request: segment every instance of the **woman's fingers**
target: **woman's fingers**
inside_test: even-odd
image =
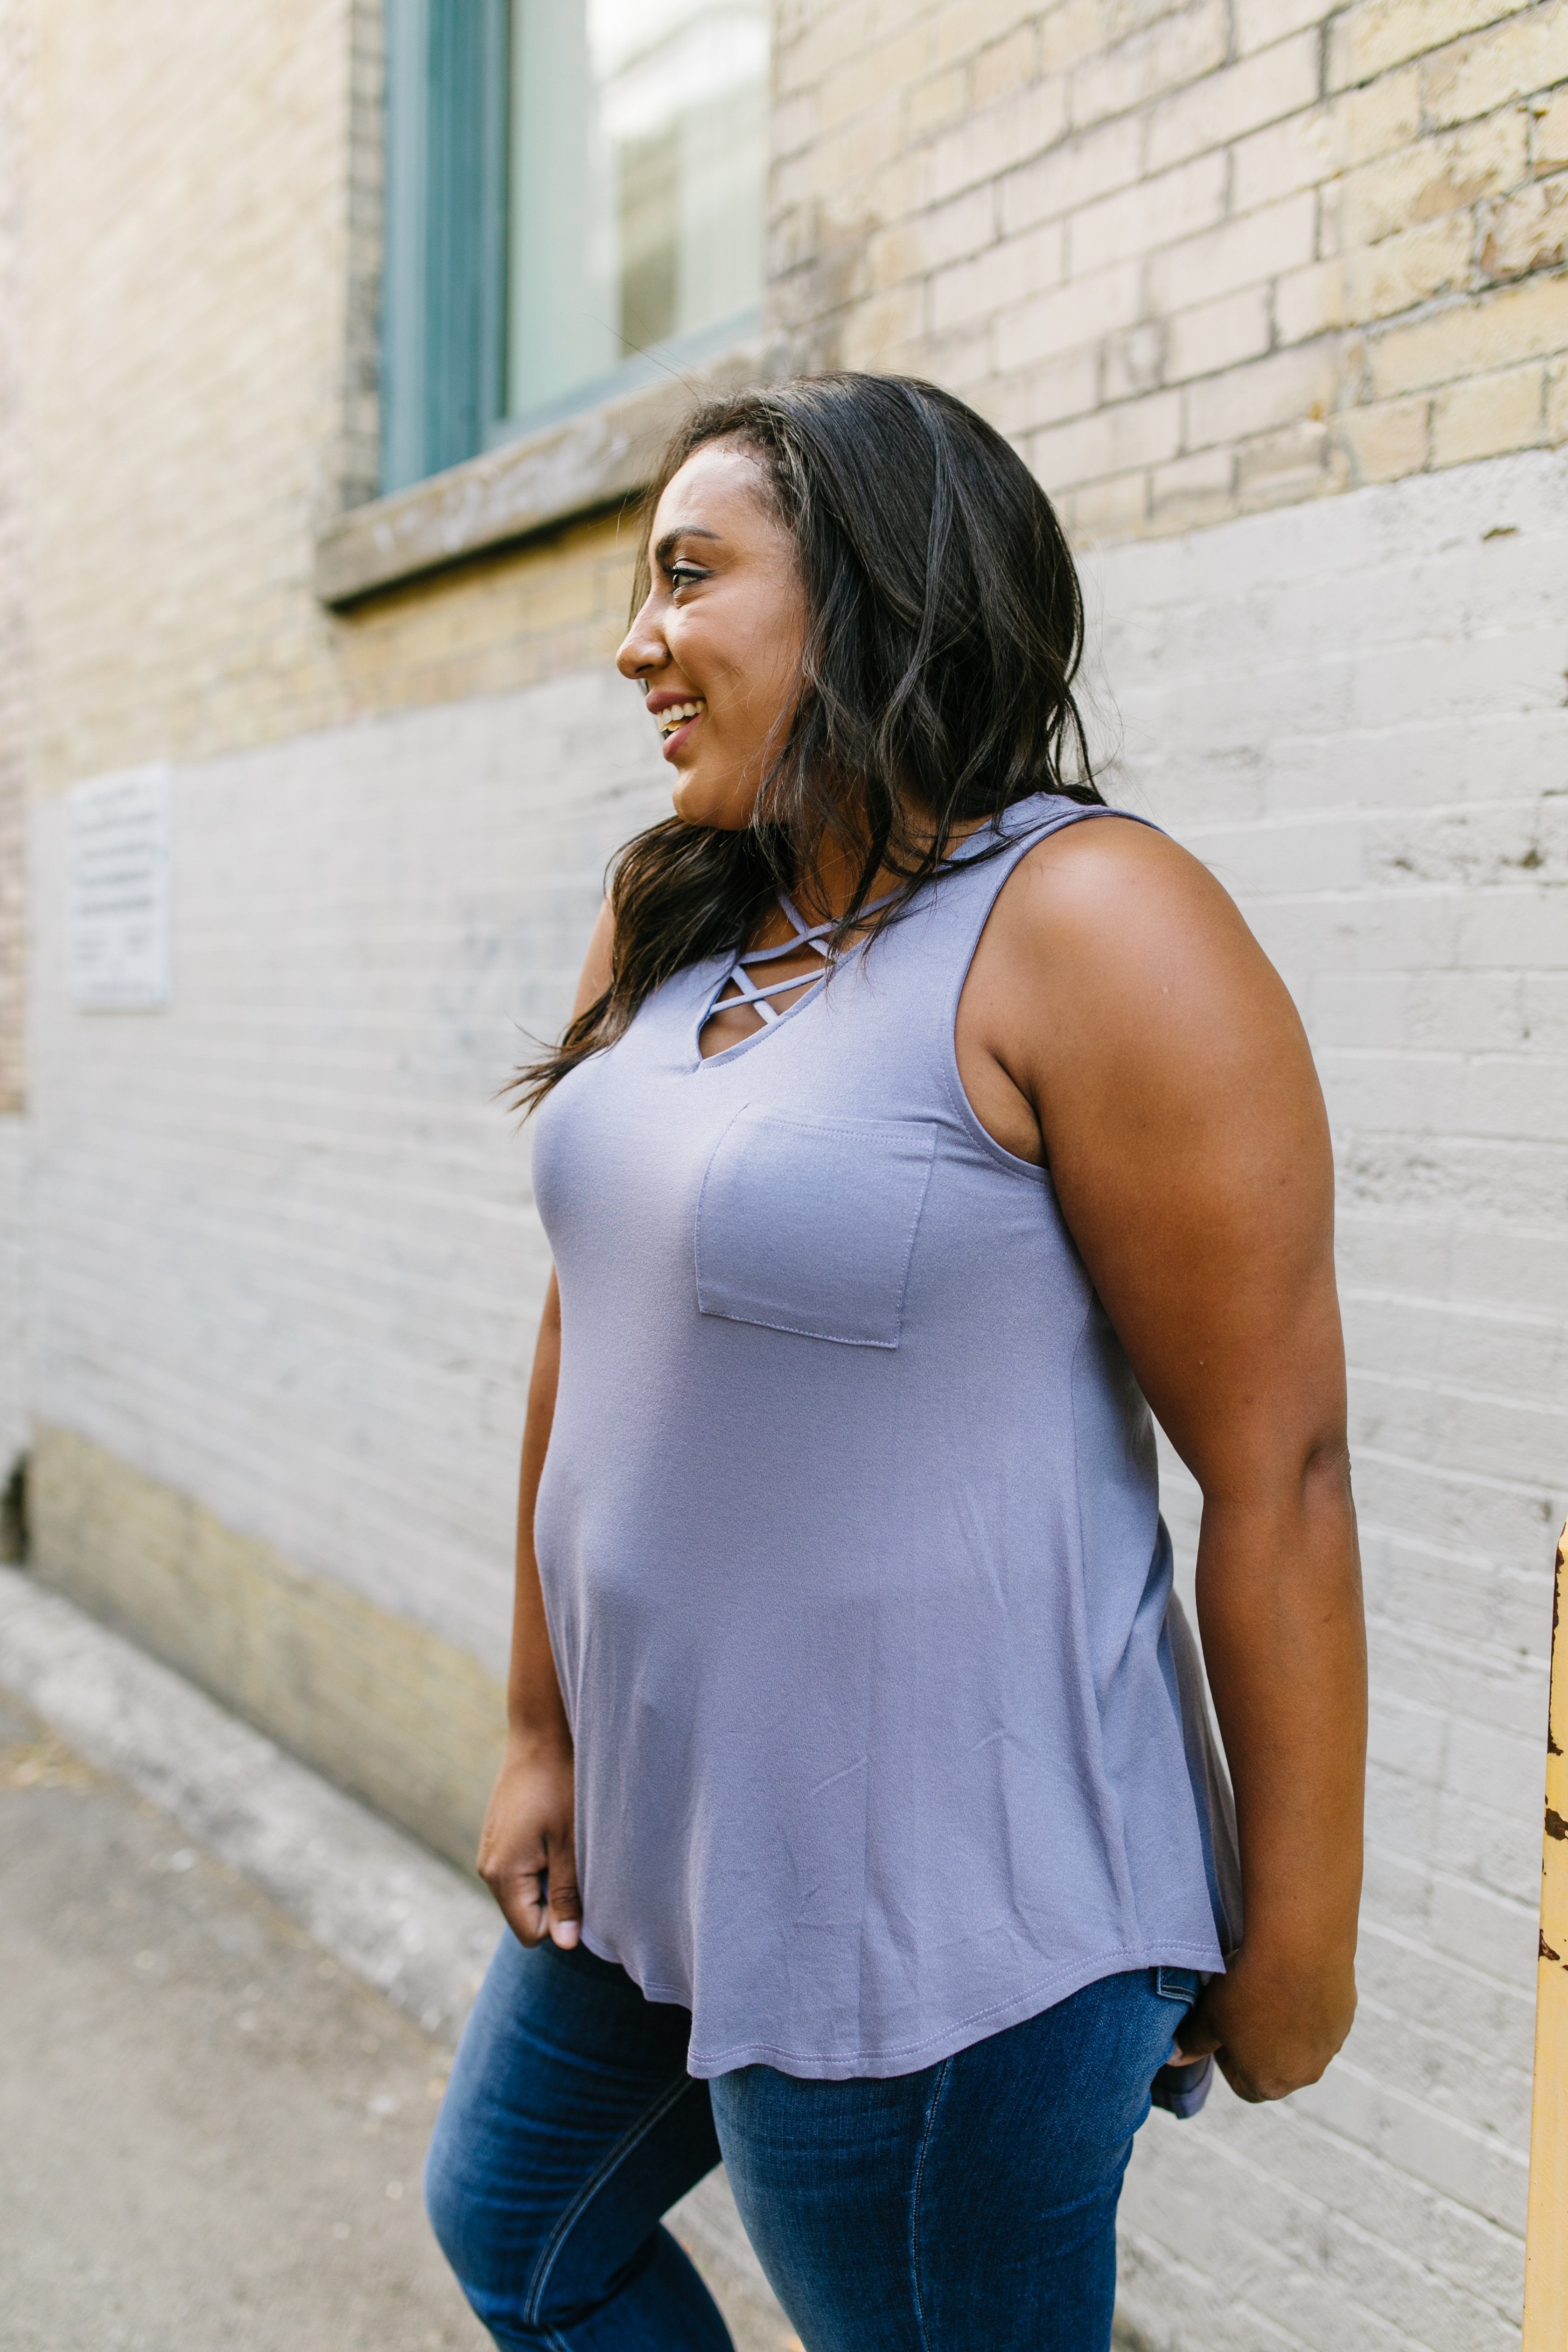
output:
[[[562,1949],[574,1948],[579,1941],[582,1907],[574,1855],[570,1840],[552,1847],[547,1879],[547,1902],[548,1931],[552,1941]]]
[[[529,1947],[542,1939],[547,1929],[547,1906],[544,1893],[544,1872],[539,1867],[510,1868],[481,1856],[478,1871],[518,1939]]]
[[[1249,1945],[1234,1956],[1227,1974],[1213,1979],[1176,2035],[1183,2049],[1197,2055],[1213,2047],[1221,2068],[1236,2095],[1252,2103],[1278,2099],[1317,2081],[1346,2037],[1355,2009],[1354,1976],[1343,1956],[1335,1951],[1302,1953]]]
[[[1220,2050],[1223,2037],[1215,2030],[1206,2014],[1205,1995],[1201,1995],[1175,2031],[1176,2057],[1173,2063],[1196,2063]]]
[[[582,1910],[574,1848],[574,1769],[569,1752],[542,1751],[520,1740],[510,1744],[492,1794],[481,1837],[477,1868],[519,1941],[531,1948],[549,1937],[567,1949],[577,1942]]]

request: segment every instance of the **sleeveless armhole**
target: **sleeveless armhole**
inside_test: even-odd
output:
[[[1023,830],[1015,843],[984,861],[994,872],[990,888],[981,893],[978,915],[946,1013],[942,1065],[951,1100],[968,1133],[1003,1170],[1053,1186],[1048,1161],[1032,1162],[1011,1152],[994,1137],[980,1119],[968,1097],[958,1063],[956,1027],[963,995],[985,930],[1002,891],[1029,851],[1044,840],[1084,820],[1110,817],[1120,818],[1156,832],[1163,831],[1151,820],[1126,810],[1093,803],[1075,803]]]

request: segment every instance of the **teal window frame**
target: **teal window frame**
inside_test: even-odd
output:
[[[385,184],[380,343],[380,493],[402,491],[488,450],[713,358],[761,331],[760,309],[629,354],[611,371],[521,415],[507,409],[512,0],[386,0]]]
[[[386,205],[382,320],[381,488],[384,494],[406,488],[485,448],[501,415],[504,395],[507,202],[508,0],[386,0]]]

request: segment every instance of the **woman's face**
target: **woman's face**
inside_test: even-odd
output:
[[[672,478],[658,502],[650,536],[651,588],[618,653],[618,668],[641,687],[675,777],[672,799],[678,816],[692,824],[737,831],[747,824],[772,755],[783,740],[799,686],[805,623],[805,598],[794,541],[773,512],[762,464],[734,441],[700,446]]]

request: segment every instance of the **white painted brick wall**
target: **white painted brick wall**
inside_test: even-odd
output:
[[[1159,2352],[1416,2347],[1467,2352],[1517,2343],[1529,2101],[1551,1560],[1568,1487],[1568,466],[1560,456],[1510,458],[1109,555],[1094,572],[1123,761],[1119,793],[1167,824],[1227,881],[1291,986],[1310,1030],[1334,1124],[1355,1462],[1369,1599],[1374,1694],[1362,2010],[1348,2051],[1321,2084],[1274,2110],[1247,2110],[1223,2091],[1195,2127],[1155,2116],[1136,2154],[1126,2200],[1125,2308]],[[1176,1474],[1168,1507],[1190,1558],[1194,1516],[1190,1484]]]
[[[1323,2084],[1274,2110],[1244,2110],[1223,2091],[1197,2125],[1154,2118],[1136,2154],[1126,2205],[1126,2311],[1159,2352],[1485,2352],[1517,2342],[1550,1559],[1568,1483],[1562,1331],[1568,1301],[1568,730],[1565,630],[1552,604],[1568,556],[1568,484],[1561,460],[1531,454],[1116,550],[1091,568],[1123,750],[1124,791],[1194,846],[1235,889],[1301,1003],[1321,1060],[1340,1152],[1342,1250],[1376,1688],[1363,2012],[1349,2051]],[[184,770],[178,783],[176,1003],[169,1015],[73,1015],[62,1000],[60,809],[37,814],[37,1406],[294,1556],[499,1660],[524,1353],[544,1261],[527,1207],[526,1156],[489,1097],[514,1056],[513,1018],[546,1029],[563,1009],[608,848],[663,800],[641,713],[617,680],[595,676],[343,730]],[[1173,1479],[1170,1511],[1190,1551],[1191,1492]]]
[[[26,1284],[26,1122],[21,1115],[0,1115],[0,1484],[27,1443],[27,1388]]]
[[[184,769],[176,780],[174,1001],[168,1013],[78,1013],[64,998],[63,805],[35,810],[37,940],[33,984],[38,1315],[35,1412],[86,1434],[310,1569],[342,1579],[502,1667],[520,1415],[544,1257],[529,1204],[527,1144],[493,1096],[525,1050],[516,1024],[552,1034],[568,1004],[609,851],[666,804],[652,732],[631,689],[611,673],[428,710]]]

